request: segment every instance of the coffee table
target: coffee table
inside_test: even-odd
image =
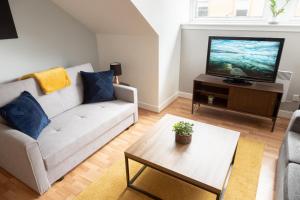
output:
[[[240,133],[235,131],[195,121],[167,114],[150,130],[148,134],[143,137],[125,151],[126,178],[128,187],[144,194],[154,199],[160,199],[160,198],[134,185],[134,182],[145,169],[147,167],[149,167],[203,189],[215,194],[217,199],[221,199],[226,180],[229,175],[230,168],[233,163]],[[194,131],[191,144],[185,145],[175,143],[175,135],[172,131],[172,125],[179,121],[186,121],[194,123]],[[129,158],[144,165],[131,179],[129,171]]]

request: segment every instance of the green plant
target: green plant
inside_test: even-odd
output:
[[[270,7],[273,17],[276,17],[281,14],[285,11],[285,8],[290,1],[291,0],[285,0],[285,4],[281,7],[279,9],[278,5],[278,1],[280,0],[269,0],[270,2]]]
[[[173,130],[176,134],[184,136],[191,136],[193,132],[193,128],[194,124],[187,122],[182,121],[175,123],[173,126]]]

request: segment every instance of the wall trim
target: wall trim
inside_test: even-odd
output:
[[[283,25],[279,24],[279,25],[259,24],[241,24],[235,23],[237,24],[229,23],[226,24],[222,23],[191,23],[189,24],[182,24],[181,27],[182,29],[199,30],[219,30],[240,31],[245,31],[274,32],[300,32],[300,26],[298,25],[289,24]]]
[[[190,93],[179,91],[178,96],[184,98],[188,99],[192,99],[192,93]]]
[[[173,95],[169,97],[165,100],[159,105],[157,106],[158,105],[147,104],[149,103],[139,102],[138,104],[139,108],[145,109],[153,112],[159,113],[168,106],[172,103],[178,98],[178,93],[179,93],[178,91],[173,94]]]
[[[139,101],[138,103],[138,107],[143,109],[158,113],[159,113],[159,107],[155,105],[150,104],[142,102]]]
[[[284,118],[290,119],[292,117],[293,113],[294,112],[283,110],[279,110],[278,116]]]
[[[176,92],[171,96],[162,102],[162,104],[160,104],[158,108],[159,112],[161,112],[163,110],[177,99],[178,97],[179,92],[178,91]]]
[[[294,112],[283,110],[279,110],[278,117],[284,118],[288,118],[289,119],[292,117],[293,113]],[[192,99],[192,93],[190,93],[179,91],[178,96],[184,98],[188,99]]]

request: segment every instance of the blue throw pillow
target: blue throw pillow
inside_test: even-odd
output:
[[[113,78],[113,74],[114,74],[112,70],[108,71],[98,72],[85,72],[81,71],[80,73],[82,78],[84,89],[84,103],[91,103],[107,101],[115,100],[113,82],[112,84]]]
[[[50,122],[50,121],[40,105],[32,95],[28,91],[23,91],[20,96],[0,109],[0,114],[7,122],[11,127],[20,131],[26,134],[35,139],[37,139],[41,132]]]

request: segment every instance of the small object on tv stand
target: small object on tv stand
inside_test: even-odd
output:
[[[111,63],[110,66],[110,70],[113,70],[114,72],[114,80],[113,82],[117,84],[120,84],[119,80],[119,76],[123,74],[122,73],[121,63],[115,62],[113,63]]]
[[[214,100],[214,96],[210,96],[212,95],[208,96],[208,104],[211,104],[212,105]]]

